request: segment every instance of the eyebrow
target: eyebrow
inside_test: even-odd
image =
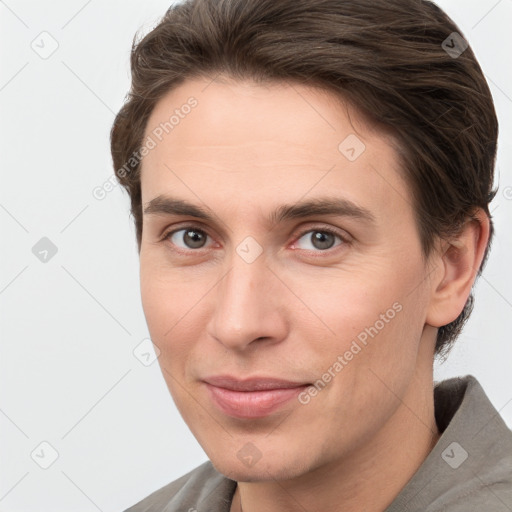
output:
[[[343,198],[322,197],[291,204],[283,204],[270,213],[266,220],[271,227],[287,220],[298,219],[316,215],[326,216],[328,215],[350,217],[365,221],[369,223],[375,223],[376,219],[373,213],[369,210]],[[214,217],[207,209],[184,200],[164,195],[159,195],[146,204],[143,211],[144,215],[177,215],[190,216],[214,223]]]

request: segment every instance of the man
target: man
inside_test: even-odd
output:
[[[132,507],[129,511],[368,511],[512,511],[512,435],[474,376],[467,376],[433,385],[433,357],[447,354],[472,309],[471,286],[484,266],[494,230],[488,207],[496,192],[492,190],[498,126],[491,95],[478,63],[456,25],[433,3],[415,0],[191,0],[171,7],[160,24],[132,48],[132,89],[112,128],[112,153],[117,176],[130,195],[139,248],[143,308],[164,377],[178,409],[210,460]]]

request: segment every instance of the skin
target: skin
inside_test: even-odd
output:
[[[218,471],[239,483],[230,510],[243,512],[308,510],[381,512],[393,501],[439,439],[433,408],[433,358],[437,328],[455,319],[464,307],[488,240],[489,222],[482,210],[451,244],[440,241],[429,260],[424,260],[409,191],[391,138],[370,125],[353,109],[328,92],[296,84],[257,85],[244,81],[196,79],[185,82],[158,102],[148,122],[146,136],[193,95],[199,104],[143,158],[141,177],[143,207],[163,193],[208,209],[214,216],[213,222],[182,215],[145,214],[140,257],[141,294],[144,312],[153,343],[161,350],[159,361],[168,388],[182,416]],[[210,375],[269,376],[313,384],[350,348],[352,341],[397,302],[402,308],[306,405],[294,399],[267,417],[249,420],[233,418],[218,410],[201,379]],[[373,213],[375,223],[345,216],[323,215],[287,220],[272,226],[265,219],[279,205],[326,196],[347,199]],[[356,134],[367,148],[355,161],[349,161],[337,148],[349,134]],[[250,235],[264,251],[250,264],[237,253],[237,246]],[[262,458],[249,468],[236,455],[250,441]],[[310,236],[325,228],[335,229],[341,237],[326,238],[334,247],[316,246]],[[203,247],[196,248],[186,230],[190,225],[202,231]]]

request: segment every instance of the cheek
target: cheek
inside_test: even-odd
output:
[[[397,299],[398,293],[395,293],[389,283],[380,282],[369,274],[359,277],[353,273],[349,275],[343,271],[336,276],[317,276],[311,279],[302,277],[301,281],[297,283],[298,296],[303,298],[310,311],[310,316],[317,317],[316,327],[325,330],[332,335],[343,339],[352,337],[366,327],[378,320],[381,313],[385,313]]]
[[[141,260],[140,279],[141,301],[148,329],[152,340],[158,347],[160,351],[159,360],[161,367],[164,363],[167,367],[170,361],[177,360],[168,357],[171,346],[176,345],[175,340],[181,340],[179,334],[181,326],[180,318],[186,318],[187,309],[189,310],[187,294],[182,283],[178,280],[172,279],[169,273],[164,271],[157,265],[152,265],[146,260]]]
[[[172,284],[160,278],[158,270],[148,265],[141,265],[140,276],[141,302],[148,327],[154,341],[161,339],[170,326],[174,309],[172,306],[172,299],[176,292]]]
[[[146,321],[151,338],[160,350],[159,364],[177,375],[182,375],[186,367],[187,359],[195,349],[197,344],[204,338],[204,331],[207,320],[206,308],[208,299],[205,295],[214,285],[216,280],[210,278],[197,276],[193,277],[182,269],[174,269],[164,268],[156,263],[141,259],[140,279],[141,299]],[[164,374],[165,380],[169,378]]]
[[[303,297],[308,307],[302,320],[296,319],[303,329],[309,329],[308,339],[316,339],[318,343],[311,343],[310,347],[316,354],[319,361],[335,360],[337,356],[348,351],[360,353],[357,345],[361,346],[361,352],[368,352],[367,357],[371,359],[383,356],[385,352],[401,349],[403,345],[407,345],[406,352],[411,348],[411,354],[422,330],[424,305],[421,296],[423,292],[422,287],[418,286],[420,267],[416,265],[406,266],[387,262],[387,264],[367,266],[365,272],[355,270],[351,272],[326,273],[322,276],[309,276],[302,274],[300,282],[296,281],[297,296]],[[364,359],[357,355],[358,360]]]
[[[142,305],[148,326],[152,333],[161,338],[174,326],[178,324],[180,318],[185,317],[199,299],[201,284],[197,283],[193,286],[189,285],[191,281],[183,270],[170,268],[158,259],[150,254],[141,253],[140,266],[140,284]]]

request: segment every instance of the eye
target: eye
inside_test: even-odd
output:
[[[346,238],[334,230],[322,227],[322,228],[311,229],[302,232],[297,240],[294,244],[299,249],[316,252],[324,252],[347,242]],[[194,226],[186,226],[183,228],[170,231],[163,237],[163,241],[168,241],[179,250],[186,251],[202,249],[206,247],[209,236],[205,231]],[[338,238],[338,243],[335,242]]]
[[[305,246],[299,248],[307,250],[320,251],[325,251],[342,244],[346,241],[341,235],[330,229],[323,228],[321,229],[314,229],[303,232],[295,244],[296,245],[300,243],[300,240],[304,239],[306,243],[304,244]],[[334,246],[336,238],[341,242]]]
[[[185,228],[173,231],[164,236],[164,240],[169,240],[172,244],[182,249],[200,249],[204,247],[208,236],[205,232],[195,227],[190,226]]]

